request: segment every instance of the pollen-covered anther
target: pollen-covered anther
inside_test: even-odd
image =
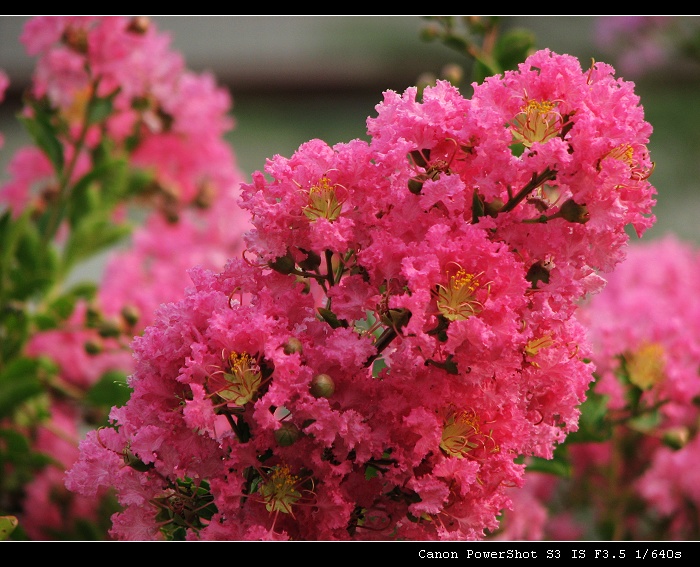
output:
[[[456,269],[453,274],[448,268],[448,285],[437,284],[432,292],[436,299],[437,308],[440,314],[450,321],[464,320],[481,312],[483,305],[476,297],[476,293],[482,286],[478,279],[483,273],[476,274],[470,273],[455,263]]]
[[[305,215],[312,221],[322,218],[332,221],[336,220],[340,215],[342,211],[342,202],[340,192],[340,186],[331,182],[327,177],[323,176],[318,182],[309,189],[308,194],[309,203],[302,209]]]
[[[557,106],[555,102],[530,99],[523,106],[520,113],[514,119],[511,125],[514,140],[529,148],[536,142],[543,143],[560,134],[564,126],[564,120],[561,115],[556,109]]]

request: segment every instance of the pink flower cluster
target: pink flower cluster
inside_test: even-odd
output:
[[[356,140],[331,146],[318,139],[304,143],[291,158],[276,156],[242,188],[241,206],[252,215],[245,259],[231,259],[223,271],[191,269],[193,286],[180,301],[159,307],[155,322],[133,343],[136,360],[129,403],[112,410],[113,427],[91,432],[81,444],[81,458],[67,474],[67,488],[90,497],[114,486],[124,510],[113,517],[112,537],[119,539],[335,540],[438,539],[480,540],[498,527],[500,511],[511,506],[507,488],[523,484],[523,455],[551,458],[555,447],[577,428],[579,410],[593,373],[586,330],[575,318],[577,302],[605,286],[600,272],[611,271],[624,256],[629,224],[641,235],[653,222],[654,187],[647,181],[652,167],[646,147],[651,130],[631,84],[615,79],[612,67],[599,63],[583,71],[577,59],[543,50],[529,57],[518,69],[475,86],[471,100],[445,81],[423,91],[387,92],[367,125],[370,142]]]
[[[72,128],[61,142],[67,155],[80,152],[74,179],[92,170],[91,151],[98,144],[126,162],[132,171],[142,171],[151,178],[147,195],[136,195],[139,206],[134,218],[138,221],[129,243],[108,255],[99,282],[97,297],[92,303],[79,302],[69,320],[61,327],[33,334],[26,347],[27,355],[51,358],[59,368],[58,382],[63,389],[83,394],[108,371],[133,372],[133,357],[128,347],[132,338],[150,324],[157,306],[180,298],[188,282],[187,270],[195,265],[221,270],[228,258],[242,254],[242,233],[250,227],[248,219],[236,202],[244,176],[224,135],[233,125],[230,95],[207,74],[196,75],[185,67],[181,55],[170,50],[168,35],[159,32],[151,21],[142,18],[58,16],[30,18],[21,37],[30,55],[39,56],[32,86],[32,97],[43,98]],[[79,403],[55,403],[51,405],[52,423],[40,429],[38,450],[51,455],[59,465],[45,469],[28,488],[21,524],[33,539],[53,539],[53,534],[70,529],[75,518],[88,518],[87,509],[97,510],[98,502],[75,494],[62,494],[59,500],[50,496],[64,491],[62,474],[76,460],[78,440],[88,426]],[[0,202],[18,215],[30,207],[38,207],[57,184],[57,176],[48,157],[37,146],[28,146],[15,153],[8,168],[12,178],[0,188]],[[86,147],[77,150],[80,131],[85,119],[85,102],[96,89],[99,96],[111,98],[111,106],[103,121],[90,126]],[[119,203],[116,213],[121,222],[125,218],[123,203]]]
[[[128,154],[130,164],[148,171],[154,176],[149,198],[167,214],[175,217],[183,206],[195,204],[209,205],[218,193],[218,188],[234,186],[241,180],[235,166],[235,157],[222,136],[235,125],[230,115],[231,101],[229,93],[216,85],[214,77],[209,73],[196,74],[187,69],[181,54],[171,49],[169,34],[161,33],[149,18],[89,16],[38,16],[27,21],[21,39],[29,54],[37,57],[30,95],[37,100],[45,100],[70,127],[65,150],[70,157],[70,143],[77,139],[83,126],[87,106],[92,96],[111,104],[106,121],[93,124],[87,134],[87,146],[92,149],[106,136],[117,150]],[[23,211],[33,198],[32,190],[41,178],[38,174],[36,180],[23,178],[7,185],[0,193],[15,211]],[[75,175],[80,175],[88,169],[87,156],[80,156],[83,161]],[[33,148],[35,162],[47,159],[37,148]],[[36,162],[31,171],[43,171]]]
[[[629,247],[627,259],[609,276],[606,288],[583,306],[579,318],[586,327],[597,371],[594,386],[596,394],[604,396],[610,428],[605,439],[598,442],[566,443],[572,462],[572,477],[558,482],[546,475],[527,473],[526,488],[514,497],[517,503],[506,523],[509,529],[502,535],[510,539],[559,539],[563,525],[569,525],[568,539],[648,539],[695,540],[700,532],[697,513],[700,502],[697,473],[700,456],[700,439],[698,435],[700,387],[698,372],[700,365],[700,257],[698,249],[669,235],[659,239]],[[568,520],[564,522],[557,503],[564,503]],[[605,525],[614,526],[615,532],[610,534],[599,531]],[[588,518],[585,524],[572,520],[575,515]],[[534,521],[531,512],[536,509],[540,510],[539,521]],[[527,531],[521,529],[523,516],[528,516]],[[541,490],[546,481],[548,491]]]

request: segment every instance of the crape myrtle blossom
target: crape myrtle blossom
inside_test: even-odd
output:
[[[641,235],[653,222],[654,187],[647,181],[652,168],[646,148],[651,129],[630,84],[614,79],[612,67],[598,63],[583,71],[577,59],[543,50],[528,58],[519,68],[475,85],[471,100],[445,81],[425,89],[419,101],[417,90],[387,91],[367,125],[370,142],[355,140],[330,146],[317,138],[304,144],[290,157],[275,156],[242,187],[241,206],[248,211],[254,228],[243,235],[247,246],[244,258],[232,258],[222,272],[192,268],[192,286],[181,300],[160,306],[155,320],[133,344],[136,361],[130,401],[111,411],[112,426],[91,432],[81,444],[81,457],[65,477],[68,489],[91,497],[113,487],[124,510],[113,517],[112,536],[117,539],[341,540],[432,539],[480,540],[498,528],[500,512],[512,506],[508,489],[523,485],[523,456],[551,457],[556,446],[578,427],[579,410],[594,371],[586,329],[576,320],[576,303],[604,287],[603,275],[623,259],[628,224]]]
[[[585,324],[592,348],[592,359],[596,367],[595,393],[604,402],[607,426],[596,432],[597,439],[586,442],[565,442],[572,466],[572,476],[558,481],[549,475],[527,472],[525,488],[516,495],[514,509],[506,514],[502,536],[508,539],[530,539],[531,534],[540,534],[536,539],[559,539],[563,510],[567,516],[589,518],[585,523],[570,520],[565,523],[577,531],[573,539],[625,539],[644,540],[653,537],[672,540],[695,540],[700,532],[697,511],[700,501],[696,473],[700,450],[698,438],[700,383],[698,372],[700,364],[700,253],[695,246],[668,235],[653,241],[629,246],[626,260],[609,276],[606,288],[583,305],[579,318]],[[531,513],[536,506],[546,511],[540,518],[539,531],[534,531]],[[531,518],[524,532],[522,514]],[[542,492],[543,477],[547,479],[548,491]],[[616,531],[607,533],[608,526],[614,526]],[[523,494],[531,495],[526,503]]]
[[[33,17],[26,24],[22,38],[29,54],[39,56],[31,89],[31,98],[44,101],[69,127],[62,141],[67,163],[77,154],[72,181],[100,167],[91,159],[101,151],[110,152],[149,182],[132,196],[140,207],[131,216],[120,201],[112,213],[116,223],[134,222],[129,241],[107,254],[94,298],[77,300],[73,314],[59,327],[33,333],[26,345],[26,355],[51,359],[57,367],[57,397],[48,399],[49,422],[37,426],[37,450],[51,456],[53,464],[40,471],[27,487],[19,522],[32,539],[52,539],[74,533],[77,523],[96,516],[101,502],[65,490],[62,473],[76,461],[79,438],[101,421],[81,407],[80,399],[102,378],[133,373],[134,360],[128,343],[152,322],[157,306],[180,298],[188,281],[187,270],[196,265],[220,271],[229,257],[240,256],[243,249],[242,233],[250,227],[247,217],[236,202],[244,176],[224,135],[233,127],[230,94],[205,73],[198,75],[185,68],[181,55],[170,50],[170,39],[143,17]],[[9,165],[10,178],[0,189],[0,201],[18,215],[29,209],[39,210],[52,204],[58,176],[49,157],[36,146],[28,146],[15,153]],[[111,100],[99,122],[90,125],[83,141],[81,134],[89,98],[94,95]],[[61,239],[67,227],[62,226],[57,235]]]
[[[196,74],[186,68],[182,55],[171,49],[169,34],[160,32],[148,18],[115,16],[38,16],[27,21],[21,38],[29,54],[37,57],[30,93],[31,97],[56,109],[69,126],[69,141],[83,140],[87,149],[93,149],[101,141],[103,132],[117,149],[128,153],[131,164],[150,171],[154,177],[147,193],[149,200],[174,217],[183,205],[210,203],[217,186],[231,184],[231,169],[216,166],[231,159],[230,150],[221,137],[235,125],[228,112],[231,105],[230,94],[217,86],[210,73]],[[103,122],[91,124],[83,133],[83,119],[88,108],[106,114]],[[31,114],[32,108],[25,108],[25,112]]]
[[[612,416],[620,418],[630,414],[632,407],[639,414],[636,420],[630,420],[628,429],[613,430],[607,459],[602,462],[603,471],[624,447],[634,445],[636,449],[615,476],[622,485],[633,484],[635,499],[644,501],[649,515],[665,525],[669,539],[696,539],[700,530],[697,514],[700,498],[693,479],[699,454],[697,436],[700,413],[697,402],[700,397],[700,330],[698,326],[700,319],[700,252],[693,246],[670,235],[662,239],[631,248],[628,259],[613,276],[605,293],[595,298],[586,309],[586,325],[594,347],[594,355],[600,376],[596,381],[596,392],[605,395]],[[625,527],[640,539],[646,538],[644,523],[637,518],[626,518]]]

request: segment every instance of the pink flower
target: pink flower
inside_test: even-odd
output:
[[[245,259],[231,259],[221,271],[194,268],[190,273],[194,284],[180,300],[160,307],[155,320],[133,343],[136,361],[130,402],[110,413],[123,449],[132,453],[148,497],[128,505],[124,499],[136,473],[125,475],[115,490],[126,511],[114,518],[112,537],[127,540],[146,533],[149,514],[162,520],[152,538],[221,539],[481,539],[498,528],[500,512],[512,505],[508,487],[522,486],[524,470],[518,456],[552,458],[555,447],[578,427],[578,418],[594,369],[586,330],[576,319],[579,302],[605,285],[598,272],[612,270],[624,256],[628,223],[641,231],[652,222],[653,188],[647,181],[650,165],[645,147],[650,129],[630,85],[614,79],[611,67],[600,63],[584,73],[576,59],[542,50],[516,70],[483,82],[469,101],[445,81],[425,90],[420,103],[413,87],[400,96],[389,91],[368,124],[369,140],[329,145],[318,139],[302,144],[290,158],[275,156],[241,188],[240,206],[251,215]],[[81,465],[69,474],[71,485],[89,492]],[[192,521],[185,527],[173,522],[176,506],[190,509]]]

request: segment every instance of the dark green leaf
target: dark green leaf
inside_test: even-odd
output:
[[[530,30],[512,30],[500,37],[497,41],[494,50],[494,57],[498,63],[502,70],[513,70],[529,56],[535,50],[535,36]]]
[[[89,108],[88,119],[88,124],[97,124],[107,119],[113,112],[112,96],[104,98],[99,97],[92,100]]]
[[[29,335],[29,320],[23,303],[7,302],[0,305],[0,331],[3,336],[0,342],[0,360],[8,360],[14,358],[22,349]]]
[[[0,372],[0,418],[10,416],[16,407],[29,399],[42,393],[43,389],[39,376],[42,365],[38,359],[20,358],[12,361]]]
[[[340,327],[347,328],[349,323],[345,320],[340,320],[334,312],[328,309],[322,308],[318,308],[319,313],[325,322],[326,321],[333,329]]]
[[[579,419],[579,429],[567,436],[566,443],[587,442],[599,442],[608,440],[612,434],[610,421],[607,418],[608,412],[607,401],[607,397],[598,394],[592,390],[587,393],[587,399],[581,406],[581,415]]]
[[[104,373],[99,381],[87,392],[86,401],[93,405],[109,408],[115,406],[122,406],[129,400],[131,393],[131,389],[127,384],[127,375],[123,372],[115,370]]]
[[[69,238],[64,251],[64,259],[65,267],[71,267],[81,260],[88,258],[101,251],[116,244],[131,233],[129,225],[117,225],[108,220],[100,218],[86,218],[79,224]]]
[[[571,476],[572,470],[572,465],[568,459],[562,456],[565,452],[555,451],[554,458],[549,460],[537,457],[532,457],[527,464],[527,472],[537,472],[551,474],[557,476],[566,478]]]
[[[63,147],[58,137],[58,133],[51,120],[51,112],[44,106],[36,102],[32,104],[33,110],[33,116],[20,115],[18,118],[24,125],[30,135],[36,144],[46,155],[53,165],[56,172],[58,173],[62,172],[64,165],[64,158]]]
[[[25,223],[23,232],[19,236],[16,242],[15,257],[9,276],[13,283],[13,298],[23,300],[29,298],[48,289],[55,282],[57,265],[55,252],[42,243],[41,239],[35,227]]]

